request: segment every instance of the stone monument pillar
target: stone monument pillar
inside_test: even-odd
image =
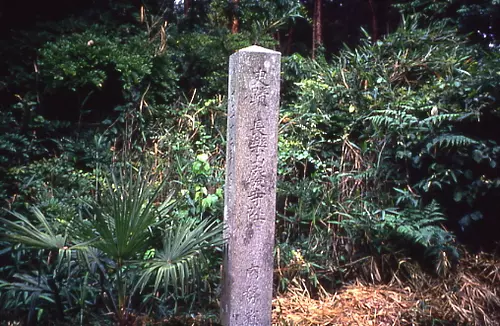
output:
[[[229,67],[229,81],[225,197],[224,219],[226,244],[223,271],[223,285],[221,303],[221,319],[224,326],[262,326],[271,325],[272,292],[273,286],[273,255],[275,224],[277,157],[277,133],[279,110],[280,84],[280,53],[257,46],[249,46],[230,56]]]

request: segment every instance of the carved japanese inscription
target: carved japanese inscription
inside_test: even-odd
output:
[[[280,53],[256,46],[250,46],[230,56],[226,164],[225,204],[224,215],[226,246],[223,273],[223,289],[221,301],[221,318],[223,325],[246,325],[271,325],[271,312],[273,273],[273,257],[276,190],[277,146],[277,131],[279,108],[280,70]]]

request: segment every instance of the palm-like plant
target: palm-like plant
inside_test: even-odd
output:
[[[115,278],[118,295],[118,315],[120,319],[126,318],[127,293],[130,289],[130,295],[140,287],[142,292],[152,275],[156,275],[154,290],[163,282],[166,289],[171,285],[183,287],[186,278],[192,277],[196,272],[195,261],[201,258],[201,250],[215,244],[214,240],[221,230],[217,223],[205,221],[178,222],[169,218],[169,213],[174,203],[172,190],[159,204],[159,197],[163,192],[165,181],[155,187],[155,180],[139,171],[135,172],[130,169],[125,172],[111,173],[104,183],[105,190],[100,199],[88,204],[90,216],[88,220],[79,224],[80,233],[85,235],[84,240],[89,241],[94,237],[99,237],[92,245],[114,261],[116,271]],[[147,250],[151,249],[156,238],[154,230],[159,228],[161,231],[168,220],[172,226],[166,231],[163,240],[163,249],[157,252],[156,257],[149,262],[139,260]],[[132,288],[127,285],[129,271],[140,272],[139,281],[136,286]],[[136,267],[143,264],[147,264],[148,268],[127,268],[131,266]]]
[[[92,246],[100,251],[114,262],[116,288],[118,300],[117,310],[119,321],[128,315],[125,310],[127,303],[127,263],[137,258],[151,246],[154,236],[152,229],[160,224],[165,217],[173,203],[172,198],[172,191],[159,206],[155,205],[165,183],[157,187],[153,187],[154,181],[140,171],[136,172],[131,168],[127,170],[111,171],[110,176],[103,180],[101,197],[92,202],[87,202],[87,219],[81,219],[77,225],[78,233],[82,240],[89,241],[96,238]]]

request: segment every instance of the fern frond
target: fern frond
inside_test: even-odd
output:
[[[477,144],[477,142],[471,138],[461,135],[444,134],[433,139],[428,143],[426,147],[429,152],[433,147],[440,148],[448,148],[455,147],[457,148],[462,147],[468,147],[466,146]]]
[[[413,115],[403,110],[385,109],[387,110],[376,110],[373,112],[380,115],[371,116],[366,118],[366,120],[371,122],[375,127],[382,128],[388,128],[392,127],[401,128],[406,128],[411,125],[418,123],[418,119]]]
[[[427,126],[425,127],[434,126],[438,126],[444,122],[449,122],[457,120],[462,117],[462,114],[453,114],[449,113],[451,114],[440,114],[433,116],[431,116],[420,121],[419,124],[421,126]]]

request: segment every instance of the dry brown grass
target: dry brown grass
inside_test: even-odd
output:
[[[468,255],[461,262],[457,272],[452,275],[443,282],[437,282],[433,287],[429,289],[426,300],[434,309],[433,315],[442,319],[448,320],[450,319],[471,325],[477,325],[496,326],[500,325],[500,260],[488,254]]]
[[[415,305],[415,301],[411,295],[402,290],[397,290],[384,286],[377,286],[351,285],[344,288],[339,292],[329,296],[324,295],[319,299],[311,298],[308,293],[297,288],[291,290],[286,295],[277,297],[274,301],[273,325],[287,324],[302,325],[408,325],[409,324],[408,313]]]

